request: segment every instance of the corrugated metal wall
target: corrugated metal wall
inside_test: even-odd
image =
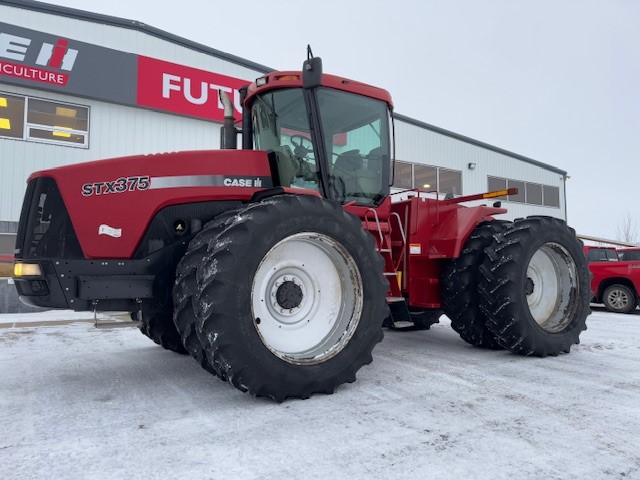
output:
[[[504,218],[510,219],[534,215],[546,215],[566,219],[564,176],[558,172],[485,148],[396,119],[395,123],[396,145],[396,156],[398,160],[454,169],[462,172],[462,193],[466,195],[488,191],[487,176],[495,176],[560,187],[560,207],[549,207],[503,201],[503,205],[510,211]],[[476,163],[474,171],[468,168],[468,163]]]

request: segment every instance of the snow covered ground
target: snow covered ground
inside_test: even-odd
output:
[[[163,350],[134,328],[93,328],[92,316],[63,313],[75,323],[44,326],[40,322],[49,318],[61,320],[60,313],[0,315],[0,477],[10,479],[320,479],[567,479],[640,478],[640,310],[631,315],[616,315],[599,310],[589,317],[588,328],[570,354],[552,358],[523,358],[503,352],[484,351],[467,346],[450,328],[446,317],[429,331],[404,333],[386,332],[384,341],[376,347],[373,364],[360,370],[357,383],[341,386],[333,396],[317,395],[306,401],[289,401],[279,404],[245,395],[205,372],[190,358]]]

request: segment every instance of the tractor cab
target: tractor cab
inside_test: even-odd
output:
[[[243,123],[243,147],[267,151],[275,182],[278,186],[315,190],[325,197],[339,202],[365,206],[378,206],[389,194],[390,166],[393,150],[391,110],[392,106],[390,94],[382,89],[323,73],[320,58],[310,58],[304,63],[303,72],[274,72],[258,79],[249,87],[244,106],[244,117],[251,120]]]

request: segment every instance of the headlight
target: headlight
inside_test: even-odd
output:
[[[14,272],[13,277],[37,276],[42,276],[42,271],[39,264],[23,263],[14,263]]]

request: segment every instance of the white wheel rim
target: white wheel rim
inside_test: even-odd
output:
[[[251,300],[254,324],[265,346],[279,358],[294,364],[314,364],[324,362],[344,349],[357,328],[362,311],[362,280],[355,261],[344,247],[326,235],[306,232],[287,237],[274,246],[263,258],[254,276]]]
[[[527,276],[525,286],[525,293],[530,313],[538,325],[549,333],[557,333],[565,329],[572,320],[577,306],[579,286],[577,276],[577,268],[574,260],[565,248],[555,243],[546,243],[537,250],[532,257],[527,268]]]

